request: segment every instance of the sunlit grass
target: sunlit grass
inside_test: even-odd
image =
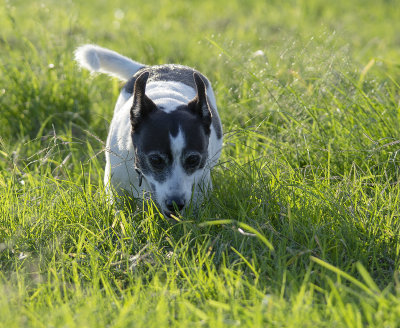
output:
[[[227,3],[222,1],[60,2],[49,0],[41,2],[4,1],[0,14],[0,326],[9,327],[80,327],[185,326],[359,327],[363,326],[396,327],[400,319],[399,286],[399,208],[400,204],[399,169],[399,63],[398,38],[400,7],[393,1],[286,1],[236,1]],[[73,49],[86,42],[101,44],[149,65],[173,62],[196,67],[212,80],[225,133],[222,159],[213,172],[214,190],[198,212],[190,212],[174,226],[162,217],[152,203],[128,202],[123,207],[107,204],[103,189],[104,146],[113,106],[121,86],[120,82],[78,70],[73,60]]]

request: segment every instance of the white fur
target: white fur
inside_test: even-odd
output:
[[[105,73],[111,76],[113,76],[125,81],[132,77],[134,73],[146,65],[144,65],[134,61],[111,50],[100,47],[96,45],[91,45],[87,44],[76,49],[75,54],[75,60],[79,63],[81,67],[85,68],[92,72],[96,72]]]
[[[142,185],[139,187],[139,177],[135,170],[134,155],[135,155],[131,137],[130,109],[133,103],[133,96],[122,89],[115,107],[106,144],[106,164],[104,181],[108,195],[112,195],[113,190],[122,195],[127,193],[135,197],[142,197],[144,193],[150,191],[149,183],[156,184],[156,192],[155,199],[161,208],[165,210],[164,200],[172,193],[177,192],[183,194],[186,204],[192,199],[195,203],[199,202],[204,191],[211,188],[210,170],[217,162],[221,152],[222,144],[222,138],[218,139],[212,124],[208,150],[208,159],[204,169],[196,171],[189,178],[178,159],[184,145],[184,139],[181,130],[175,138],[171,138],[172,151],[176,153],[174,156],[173,173],[169,179],[162,184],[144,179]],[[80,66],[88,69],[93,72],[101,72],[126,80],[135,74],[138,70],[144,66],[113,51],[93,45],[85,45],[76,49],[75,58]],[[183,83],[173,81],[149,81],[146,86],[146,95],[166,112],[171,113],[178,105],[186,104],[195,97],[197,91]],[[209,103],[215,110],[215,115],[218,115],[214,94],[210,84],[208,81],[207,94]]]
[[[176,109],[178,106],[187,104],[189,101],[195,97],[196,93],[194,89],[182,83],[174,81],[158,81],[154,82],[150,81],[146,86],[146,95],[158,106],[163,107],[163,111],[169,113]]]

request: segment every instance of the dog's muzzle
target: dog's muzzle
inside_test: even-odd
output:
[[[176,214],[182,211],[184,208],[186,204],[184,197],[180,196],[174,196],[167,198],[164,203],[165,203],[165,206],[168,211],[166,214],[167,216],[171,216],[171,214]]]

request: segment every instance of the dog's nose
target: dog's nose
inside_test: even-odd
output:
[[[185,204],[185,202],[184,198],[180,197],[170,197],[172,198],[168,198],[165,202],[165,204],[167,208],[170,212],[175,212],[176,209],[180,211],[184,208]]]

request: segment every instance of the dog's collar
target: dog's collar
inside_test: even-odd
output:
[[[135,149],[135,165],[134,163],[135,167],[134,168],[135,170],[138,175],[139,183],[139,187],[141,187],[143,180],[143,176],[144,176],[142,172],[139,168],[137,164],[138,163],[137,159],[138,157],[137,153],[137,149]]]
[[[139,187],[141,187],[143,180],[143,174],[138,167],[135,167],[135,171],[137,172],[139,180]]]

